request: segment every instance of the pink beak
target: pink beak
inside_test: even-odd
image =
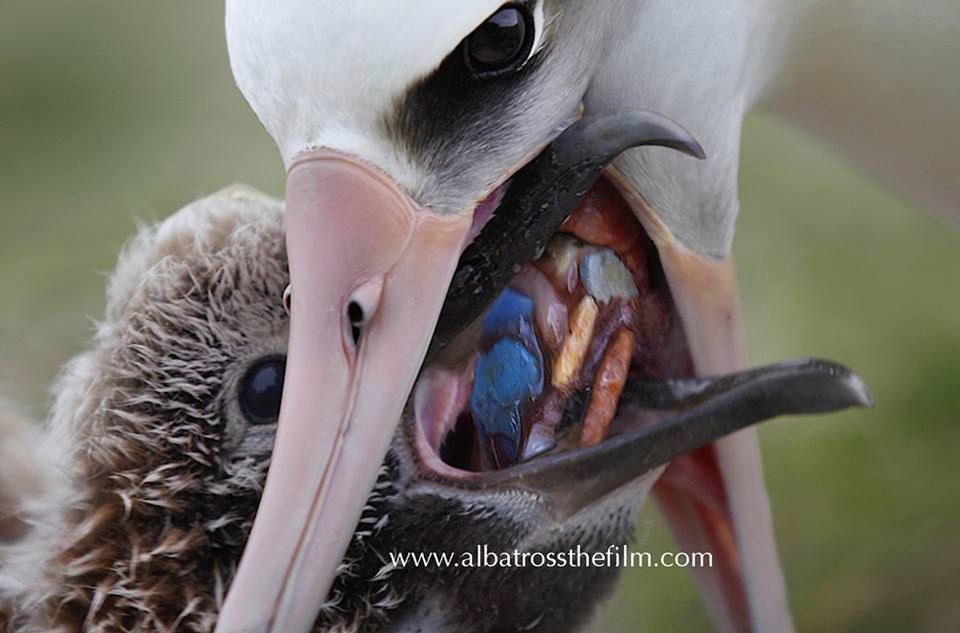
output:
[[[441,215],[419,207],[387,177],[369,165],[334,151],[318,150],[297,158],[288,173],[287,239],[292,292],[291,327],[283,401],[271,467],[255,523],[216,629],[220,633],[309,630],[326,596],[377,475],[426,350],[471,223],[469,215]]]
[[[777,632],[791,633],[794,629],[776,545],[756,429],[748,427],[672,463],[655,489],[657,500],[681,546],[688,551],[713,551],[717,565],[696,570],[698,584],[718,631],[725,633]],[[697,375],[718,375],[743,369],[747,362],[738,284],[733,256],[718,261],[684,248],[644,202],[636,202],[637,215],[657,247],[686,335]],[[686,479],[698,482],[692,486],[674,484]],[[677,477],[671,477],[672,468],[678,468]]]

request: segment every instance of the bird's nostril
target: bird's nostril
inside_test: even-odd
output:
[[[374,316],[379,306],[383,291],[384,278],[380,276],[366,280],[354,289],[349,298],[346,308],[346,317],[350,325],[351,336],[355,347],[359,346],[365,326]]]
[[[362,306],[357,301],[350,301],[347,310],[351,328],[351,335],[355,346],[359,345],[362,333],[362,329],[365,322],[365,313]]]

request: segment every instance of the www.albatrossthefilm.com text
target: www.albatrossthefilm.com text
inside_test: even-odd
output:
[[[708,568],[713,566],[713,554],[709,552],[665,552],[655,555],[649,552],[630,551],[628,545],[613,545],[604,551],[585,551],[580,545],[565,551],[500,551],[492,549],[484,543],[472,550],[457,552],[389,552],[390,564],[395,568],[423,568],[456,567],[472,568],[487,567],[581,568],[596,567],[652,568]]]

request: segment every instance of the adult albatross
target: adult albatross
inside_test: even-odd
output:
[[[281,204],[245,188],[232,188],[190,205],[156,227],[143,230],[124,252],[109,285],[107,312],[90,349],[70,362],[56,388],[57,400],[49,427],[39,439],[15,416],[0,413],[0,630],[4,633],[108,633],[161,631],[212,632],[255,513],[274,442],[282,394],[289,322],[281,297],[289,281]],[[611,567],[418,568],[391,564],[389,555],[432,550],[460,555],[484,541],[492,551],[561,554],[576,546],[601,554],[629,540],[637,511],[663,463],[735,429],[784,413],[803,413],[863,404],[867,396],[859,379],[837,364],[806,360],[709,380],[633,381],[622,399],[659,414],[662,422],[593,447],[571,461],[571,452],[550,453],[501,472],[497,481],[436,476],[436,469],[425,465],[422,428],[413,413],[406,414],[382,464],[330,593],[310,627],[315,631],[380,633],[417,630],[496,633],[515,630],[573,631],[581,629],[617,575]]]
[[[635,358],[658,358],[647,370],[657,378],[742,369],[745,355],[731,243],[738,208],[737,175],[742,117],[758,103],[769,103],[832,140],[876,172],[934,205],[954,209],[958,191],[949,154],[957,139],[956,76],[958,5],[950,0],[839,2],[831,0],[735,0],[727,2],[528,0],[503,4],[498,0],[395,2],[226,0],[226,30],[231,63],[238,86],[278,146],[288,171],[289,246],[293,295],[290,362],[275,462],[245,557],[218,627],[221,633],[306,630],[323,601],[435,330],[434,352],[455,339],[525,264],[539,255],[564,214],[584,195],[596,193],[594,238],[641,226],[654,247],[654,277],[665,279],[680,328],[661,338],[649,321],[634,330]],[[719,564],[698,576],[714,620],[721,631],[791,631],[792,625],[773,536],[756,435],[747,430],[673,464],[656,492],[681,545],[716,552]],[[475,432],[494,447],[482,462],[508,471],[550,421],[512,411],[531,404],[523,389],[544,380],[534,345],[525,339],[501,346],[488,362],[524,368],[527,385],[512,392],[519,398],[486,408]],[[436,449],[456,423],[456,371],[449,381],[422,392],[423,424]],[[597,182],[593,177],[623,149],[654,142],[679,150],[634,148],[618,157]],[[679,469],[696,475],[697,486],[678,485],[690,476],[668,477]],[[632,212],[632,224],[614,222],[622,208]],[[564,379],[549,386],[566,399]],[[523,321],[521,304],[515,301],[514,325]],[[478,234],[453,276],[461,251]]]

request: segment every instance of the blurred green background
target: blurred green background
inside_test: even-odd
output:
[[[833,357],[858,369],[872,387],[878,403],[874,410],[806,420],[781,420],[766,425],[761,432],[778,536],[799,629],[818,632],[957,631],[960,621],[960,485],[955,461],[960,460],[960,233],[879,189],[815,143],[764,118],[747,123],[742,174],[742,212],[736,247],[741,274],[752,362],[806,355]],[[83,347],[102,308],[105,278],[122,244],[136,230],[134,219],[159,220],[192,199],[239,180],[280,196],[283,176],[277,152],[233,86],[222,36],[222,2],[4,1],[0,13],[0,391],[41,417],[47,405],[47,388],[62,363]],[[632,570],[602,621],[609,632],[710,630],[687,570]],[[654,551],[672,547],[655,510],[646,510],[639,533],[640,547]]]

